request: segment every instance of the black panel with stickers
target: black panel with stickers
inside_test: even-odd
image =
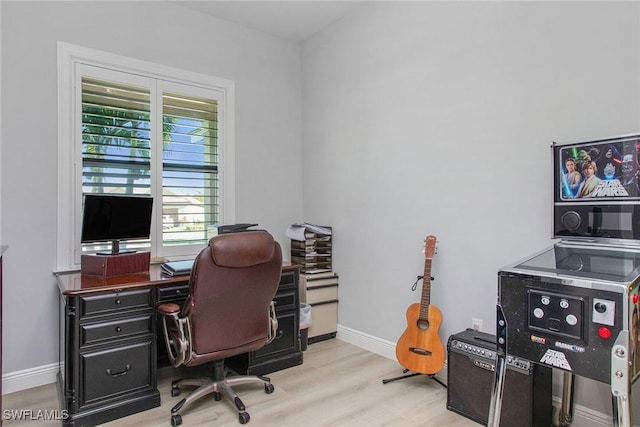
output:
[[[537,290],[528,290],[528,298],[529,328],[535,330],[563,337],[567,337],[577,339],[584,341],[584,299]]]

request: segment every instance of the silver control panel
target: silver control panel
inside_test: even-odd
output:
[[[472,359],[475,365],[482,368],[493,371],[495,370],[495,363],[497,356],[495,350],[488,349],[480,346],[471,344],[458,340],[454,340],[449,344],[452,350],[469,355]],[[530,361],[525,359],[520,358],[507,354],[506,361],[507,366],[522,372],[525,373],[529,373],[532,367]]]

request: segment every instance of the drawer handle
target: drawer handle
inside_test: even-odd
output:
[[[116,305],[120,305],[121,304],[121,300],[120,299],[116,299],[115,302]]]
[[[276,337],[275,336],[274,340],[277,339],[278,339],[284,336],[284,331],[282,330],[278,330]]]
[[[118,333],[122,332],[122,328],[119,326],[118,325],[115,329],[116,332]]]
[[[127,364],[124,370],[120,372],[112,373],[111,369],[107,369],[106,372],[106,374],[111,376],[113,377],[117,377],[122,376],[128,373],[131,369],[131,365],[129,364]]]

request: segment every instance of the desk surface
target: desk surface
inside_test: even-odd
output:
[[[83,275],[79,272],[68,272],[56,274],[58,284],[60,291],[63,295],[74,295],[107,291],[117,291],[127,289],[163,285],[175,283],[183,283],[189,280],[189,274],[176,276],[169,276],[162,274],[161,268],[160,264],[154,264],[150,266],[149,272],[116,276],[105,278]],[[286,264],[282,266],[283,271],[299,268],[299,265]]]

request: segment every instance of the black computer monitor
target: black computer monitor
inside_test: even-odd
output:
[[[119,249],[120,241],[149,238],[151,228],[153,197],[95,194],[86,194],[84,198],[83,220],[81,238],[82,243],[112,241],[112,251],[107,254],[115,255],[123,252]]]

